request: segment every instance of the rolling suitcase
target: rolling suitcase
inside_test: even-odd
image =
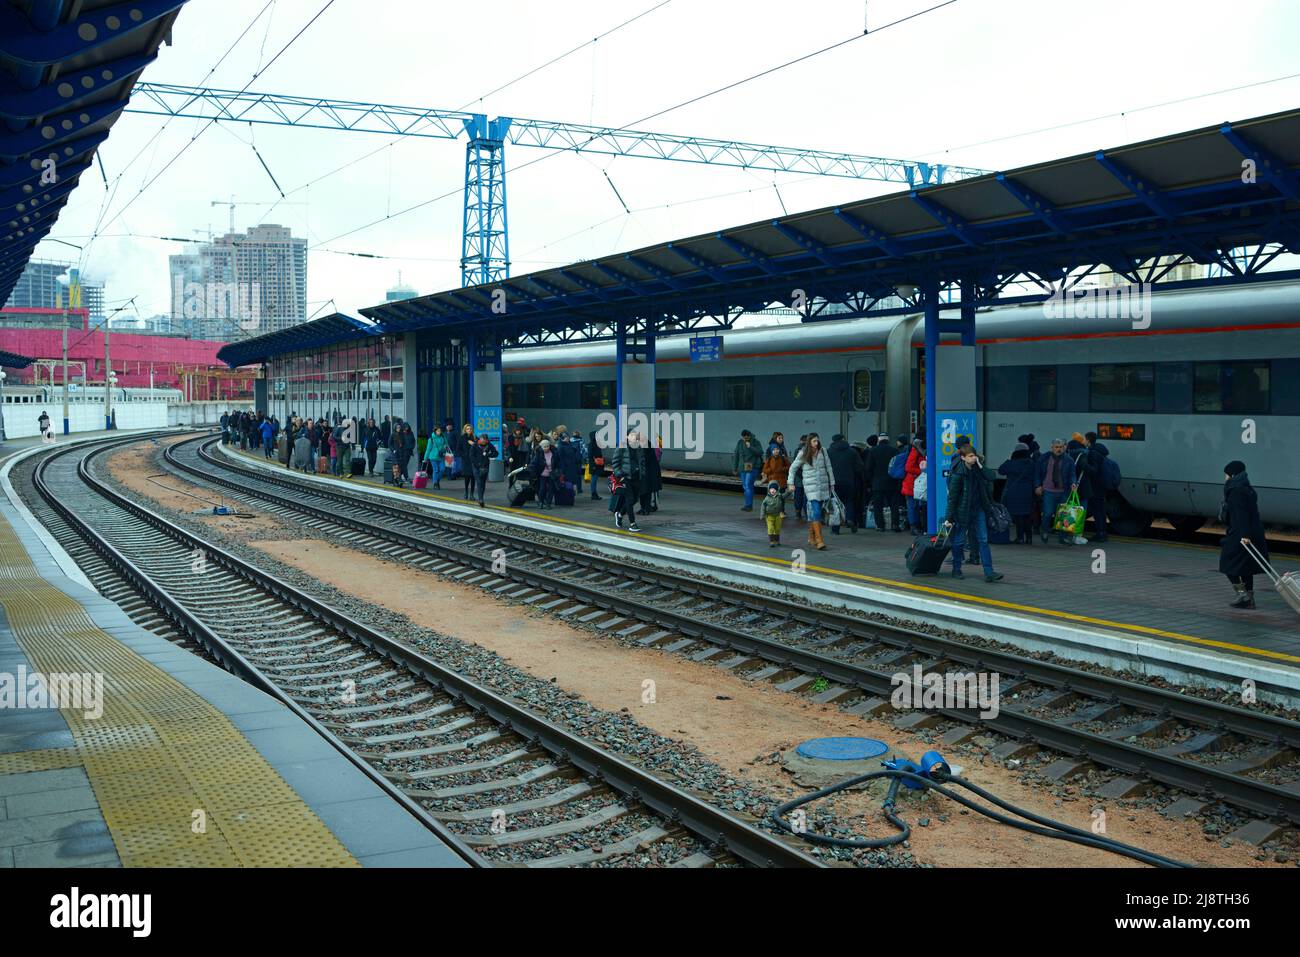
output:
[[[412,480],[412,488],[417,489],[423,489],[428,486],[429,476],[426,472],[420,471],[415,474]]]
[[[1300,581],[1295,572],[1278,573],[1249,539],[1244,539],[1242,543],[1249,555],[1260,567],[1270,580],[1280,595],[1296,612],[1300,614]]]
[[[508,477],[507,488],[508,504],[512,507],[521,507],[535,497],[535,490],[529,476],[529,470],[525,467],[512,471]]]
[[[364,456],[353,456],[350,463],[351,476],[361,476],[365,474],[367,461]]]
[[[912,576],[937,574],[951,550],[948,532],[940,531],[937,535],[932,537],[926,534],[918,535],[905,554],[908,568]]]

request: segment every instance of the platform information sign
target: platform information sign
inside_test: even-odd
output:
[[[500,436],[502,429],[502,409],[501,405],[493,406],[479,406],[475,405],[473,418],[475,435],[487,434],[493,437]]]
[[[712,337],[700,337],[689,339],[690,362],[713,362],[720,361],[723,357],[723,338],[719,336]]]

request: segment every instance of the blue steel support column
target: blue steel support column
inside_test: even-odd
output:
[[[462,285],[467,286],[489,284],[509,277],[506,191],[504,158],[504,139],[511,123],[509,117],[499,117],[489,122],[484,114],[475,114],[473,118],[463,122],[470,141],[467,145],[463,219],[462,268]]]
[[[922,287],[922,296],[924,312],[925,411],[925,422],[927,462],[927,521],[929,534],[934,534],[938,531],[940,506],[946,508],[946,500],[940,505],[941,478],[939,422],[936,406],[937,402],[936,378],[935,373],[940,336],[939,323],[939,290],[937,280],[927,280]]]

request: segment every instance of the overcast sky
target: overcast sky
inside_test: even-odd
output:
[[[1300,72],[1300,3],[1284,0],[1229,4],[1213,0],[959,0],[947,6],[642,124],[641,129],[1002,169],[1297,106],[1300,78],[1215,93]],[[481,101],[482,95],[659,3],[655,0],[474,0],[338,0],[252,84],[251,90],[440,108],[620,127],[769,67],[861,33],[864,20],[874,29],[939,0],[675,0],[558,63]],[[167,256],[191,247],[146,236],[200,237],[225,231],[230,210],[211,201],[268,202],[234,208],[238,230],[260,221],[287,224],[310,241],[308,311],[355,310],[379,302],[398,276],[424,294],[458,286],[465,142],[262,126],[233,126],[126,113],[100,151],[110,188],[95,171],[86,173],[51,235],[84,247],[98,220],[106,224],[84,252],[85,277],[105,282],[109,307],[135,296],[140,317],[169,311]],[[512,270],[516,274],[778,215],[889,192],[897,185],[598,155],[555,154],[514,145],[506,149],[508,169],[547,155],[545,162],[507,174]],[[146,81],[240,89],[327,1],[275,0],[214,73],[208,73],[268,0],[191,0],[179,14],[172,42],[143,76]],[[35,251],[39,259],[77,259],[77,250],[46,240]],[[289,197],[272,211],[277,192],[250,145],[252,141]],[[139,190],[200,130],[200,138],[143,192]],[[442,194],[449,196],[405,215],[384,217]],[[329,171],[378,148],[378,153],[321,180]],[[1155,109],[1142,108],[1208,92],[1214,94]],[[602,169],[634,212],[625,214]],[[363,260],[346,252],[366,252],[391,258]]]

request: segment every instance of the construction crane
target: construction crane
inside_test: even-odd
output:
[[[229,206],[229,217],[228,234],[233,235],[235,231],[235,206],[272,206],[276,205],[295,206],[305,206],[309,204],[300,202],[276,201],[236,201],[233,193],[229,201],[221,200],[212,200],[209,206]]]
[[[138,82],[126,112],[233,122],[448,139],[467,138],[461,267],[463,285],[490,284],[509,277],[509,266],[504,149],[507,143],[536,148],[739,167],[747,169],[894,182],[915,188],[986,174],[987,170],[839,152],[507,117],[488,118],[486,114],[277,94]]]

